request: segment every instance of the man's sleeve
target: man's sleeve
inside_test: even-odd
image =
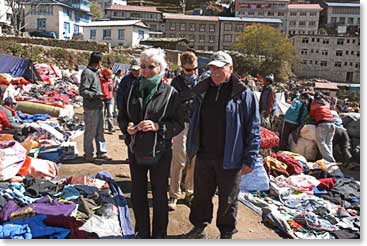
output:
[[[252,168],[254,167],[257,161],[258,156],[260,148],[261,140],[260,117],[257,101],[253,92],[247,90],[244,101],[241,103],[245,104],[242,110],[244,111],[243,124],[244,129],[243,134],[244,149],[243,154],[242,163]]]

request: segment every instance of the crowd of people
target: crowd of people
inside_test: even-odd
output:
[[[261,136],[261,126],[271,129],[272,119],[277,105],[273,84],[275,80],[273,73],[264,77],[264,86],[258,103],[254,92],[234,73],[232,56],[220,50],[212,55],[206,72],[198,74],[198,60],[195,54],[189,50],[180,55],[181,73],[174,77],[168,71],[164,50],[151,48],[143,51],[138,59],[131,62],[129,72],[125,76],[120,69],[114,76],[110,69],[102,69],[102,53],[92,52],[88,66],[81,74],[80,94],[83,98],[85,128],[84,137],[84,157],[87,162],[92,162],[98,159],[109,159],[104,133],[104,121],[110,134],[114,131],[113,118],[116,117],[120,129],[125,136],[124,140],[127,145],[132,184],[131,198],[135,219],[135,237],[144,239],[149,238],[167,238],[168,210],[175,210],[178,199],[182,198],[181,183],[185,192],[185,199],[190,205],[190,220],[193,228],[184,238],[207,238],[207,225],[212,222],[213,212],[212,198],[218,193],[219,202],[216,224],[222,239],[230,239],[236,231],[237,201],[241,176],[251,172],[259,155]],[[330,105],[330,99],[321,93],[312,93],[304,91],[295,97],[285,115],[280,137],[279,149],[288,151],[290,134],[296,139],[300,128],[305,122],[313,121],[316,126],[317,145],[323,159],[335,163],[333,152],[333,140],[337,140],[342,147],[345,158],[350,158],[348,137],[335,110]],[[148,199],[148,172],[153,194],[153,223],[150,223]],[[96,145],[96,158],[94,154],[93,140]],[[171,83],[167,83],[167,77],[173,77]]]

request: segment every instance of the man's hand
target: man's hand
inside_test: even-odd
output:
[[[145,120],[141,121],[138,125],[138,130],[146,132],[147,131],[157,131],[159,130],[159,126],[158,123],[154,123],[153,121],[149,120]]]
[[[241,174],[240,175],[242,176],[249,173],[253,170],[252,168],[246,165],[243,165],[241,170]]]
[[[138,128],[136,125],[135,127],[133,122],[129,122],[128,124],[127,131],[129,135],[135,135],[138,130]]]

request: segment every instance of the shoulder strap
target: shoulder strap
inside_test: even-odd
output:
[[[170,87],[170,91],[166,101],[165,107],[163,112],[160,118],[159,117],[159,121],[162,120],[166,113],[167,108],[171,97],[174,89],[171,85]]]

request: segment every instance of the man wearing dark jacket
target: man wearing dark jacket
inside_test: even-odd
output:
[[[79,89],[79,93],[83,98],[84,120],[85,124],[84,139],[84,159],[89,162],[94,162],[94,154],[93,139],[96,143],[97,153],[97,159],[110,159],[107,155],[106,143],[104,137],[104,131],[103,126],[104,122],[103,113],[103,102],[102,100],[103,96],[98,71],[102,64],[102,54],[98,52],[93,52],[90,57],[89,63],[86,69],[81,73],[81,81]]]
[[[230,55],[221,51],[213,54],[209,63],[211,76],[203,81],[193,88],[192,94],[196,94],[192,117],[190,121],[187,144],[188,156],[190,160],[196,155],[197,156],[195,168],[194,196],[191,208],[190,221],[195,227],[187,234],[187,238],[206,238],[206,226],[211,223],[213,208],[212,200],[218,187],[219,203],[216,224],[220,232],[220,239],[231,239],[233,234],[237,232],[236,227],[236,220],[238,204],[237,200],[241,175],[251,172],[256,162],[260,146],[260,119],[258,105],[255,96],[233,72],[233,63]]]
[[[135,59],[131,62],[129,70],[130,71],[127,75],[123,77],[117,88],[116,97],[116,104],[118,111],[120,110],[122,103],[123,98],[123,94],[128,92],[131,86],[134,82],[140,75],[140,66],[138,60]]]
[[[176,210],[176,204],[181,195],[181,191],[180,187],[184,169],[186,169],[186,174],[184,182],[185,194],[185,198],[187,202],[190,202],[191,196],[193,195],[194,177],[194,171],[195,159],[190,163],[187,162],[186,147],[187,134],[189,126],[189,119],[191,114],[192,100],[182,101],[185,124],[185,129],[178,135],[173,138],[173,143],[172,160],[170,170],[170,186],[169,190],[170,198],[168,206],[170,210]],[[187,51],[180,56],[181,66],[183,70],[181,74],[176,77],[172,80],[171,85],[178,91],[179,95],[191,90],[196,84],[198,79],[197,70],[198,65],[196,56],[193,52]]]

